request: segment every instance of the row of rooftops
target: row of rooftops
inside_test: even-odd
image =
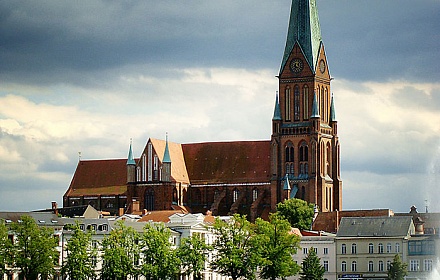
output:
[[[320,230],[318,226],[311,229],[314,231],[308,231],[301,234],[297,231],[294,233],[303,236],[333,236],[334,233],[336,238],[343,237],[390,237],[418,235],[424,234],[438,236],[440,225],[440,213],[400,213],[396,214],[386,209],[380,210],[370,210],[348,211],[338,211],[341,217],[336,231],[331,232]],[[32,217],[39,226],[52,227],[57,230],[61,230],[65,225],[74,224],[76,219],[81,218],[84,229],[92,229],[98,233],[105,234],[110,231],[113,223],[118,220],[124,220],[128,222],[162,222],[175,227],[184,225],[189,226],[199,224],[212,225],[216,218],[209,213],[205,214],[193,214],[180,210],[153,211],[144,213],[141,215],[127,214],[117,217],[105,217],[98,211],[89,205],[82,213],[82,215],[73,217],[62,217],[51,212],[0,212],[0,219],[7,224],[14,222],[19,222],[22,216],[25,215]],[[329,218],[326,214],[321,212],[316,219],[315,222],[320,219],[320,215],[323,214],[324,218]],[[416,228],[421,225],[426,226],[424,231]],[[58,213],[63,213],[63,208],[60,208]],[[222,219],[227,219],[230,217],[217,217]],[[388,212],[390,215],[380,215]],[[356,212],[358,216],[353,216]]]

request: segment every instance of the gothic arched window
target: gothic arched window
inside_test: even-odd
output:
[[[256,188],[254,188],[252,194],[252,201],[256,201],[258,197],[258,189]]]
[[[236,189],[234,189],[233,194],[233,202],[236,202],[239,196],[239,191]]]
[[[151,211],[155,210],[154,207],[154,190],[152,189],[148,189],[145,193],[145,206],[144,208],[149,211]]]
[[[289,142],[286,147],[285,150],[285,161],[288,162],[294,162],[294,148],[292,144],[292,143]]]
[[[291,121],[291,90],[288,86],[285,90],[285,115],[286,121]]]
[[[306,120],[309,118],[309,102],[308,104],[309,98],[309,89],[307,85],[304,85],[303,90],[303,119]]]
[[[299,121],[300,119],[300,95],[299,86],[297,85],[295,85],[294,92],[294,115],[295,121]]]

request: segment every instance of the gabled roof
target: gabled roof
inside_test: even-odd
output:
[[[233,142],[212,142],[188,144],[182,144],[188,174],[192,185],[203,184],[228,183],[245,183],[270,182],[270,141],[235,141]]]
[[[169,159],[165,159],[171,161],[171,176],[175,181],[185,183],[189,183],[188,173],[187,172],[181,144],[168,141],[168,151]],[[167,141],[151,138],[149,140],[152,144],[154,149],[159,157],[162,157],[158,159],[163,162],[163,155],[165,155],[165,149],[167,145]]]
[[[337,237],[404,237],[414,233],[414,225],[411,217],[397,217],[393,216],[391,217],[352,217],[350,218],[346,217],[342,218],[339,229],[337,233]]]
[[[100,195],[118,195],[126,193],[127,189],[126,182],[127,184],[127,171],[126,167],[127,159],[111,159],[109,160],[83,160],[79,161],[69,188],[64,196]]]

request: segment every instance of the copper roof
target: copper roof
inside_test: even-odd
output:
[[[270,178],[270,141],[236,141],[232,142],[210,142],[204,143],[182,144],[183,152],[185,159],[186,166],[191,183],[192,184],[235,183],[246,183],[269,182]]]
[[[127,159],[111,159],[109,160],[83,160],[78,163],[74,176],[68,189],[65,196],[100,195],[117,195],[124,194],[127,189],[126,182],[127,184],[127,172],[126,165]]]

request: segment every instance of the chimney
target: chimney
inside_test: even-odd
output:
[[[133,214],[135,212],[139,212],[140,210],[140,202],[136,200],[134,200],[133,203],[133,210],[132,208],[133,212],[132,210]]]
[[[124,208],[119,208],[118,215],[119,216],[123,216],[124,214]]]
[[[51,204],[52,213],[56,215],[58,215],[58,208],[57,203],[56,201],[52,201]]]

